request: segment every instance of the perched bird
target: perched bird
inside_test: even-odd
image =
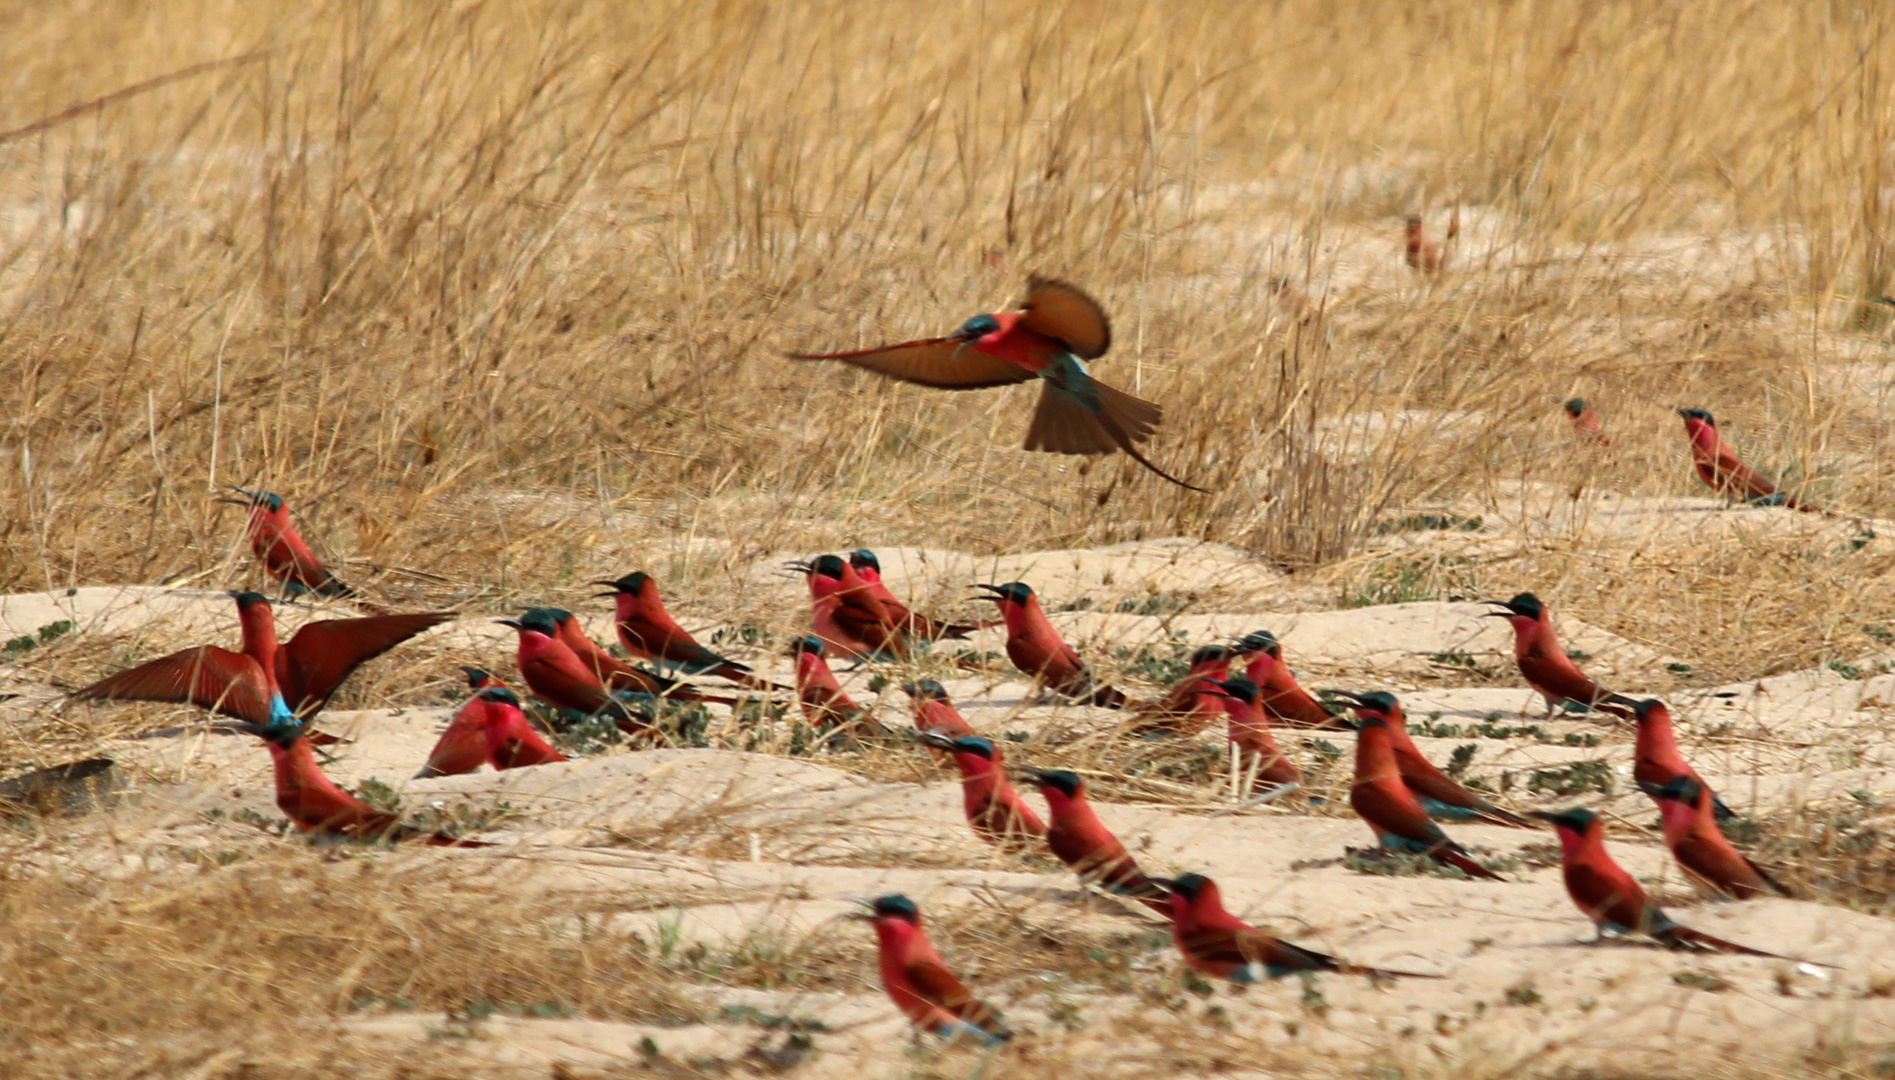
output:
[[[910,641],[918,643],[936,641],[949,638],[962,639],[972,632],[994,624],[989,622],[958,624],[940,622],[914,612],[883,584],[879,560],[873,552],[866,549],[856,549],[848,554],[849,566],[900,631]]]
[[[1750,948],[1675,923],[1653,902],[1636,880],[1613,859],[1605,848],[1602,823],[1593,812],[1579,807],[1556,813],[1533,811],[1533,816],[1553,824],[1560,838],[1563,877],[1571,899],[1596,926],[1595,942],[1609,931],[1615,934],[1640,933],[1673,948],[1723,952],[1785,960],[1797,959]]]
[[[306,624],[285,643],[277,642],[273,609],[265,596],[252,592],[231,592],[237,604],[244,643],[240,653],[209,645],[189,648],[123,671],[74,692],[74,698],[187,702],[248,723],[269,724],[286,717],[305,722],[323,708],[339,686],[360,665],[421,632],[452,618],[449,613],[433,612],[318,621]]]
[[[1609,694],[1583,674],[1561,646],[1553,629],[1547,607],[1533,594],[1523,592],[1506,601],[1481,601],[1505,610],[1484,613],[1486,617],[1507,618],[1515,633],[1515,659],[1523,678],[1546,701],[1548,718],[1563,707],[1584,713],[1592,709]]]
[[[1713,417],[1707,410],[1694,408],[1679,408],[1691,446],[1693,464],[1701,481],[1715,492],[1733,500],[1765,506],[1780,506],[1803,511],[1821,513],[1822,509],[1778,490],[1776,486],[1738,458],[1735,450],[1722,440]]]
[[[1233,647],[1249,657],[1244,676],[1259,687],[1259,704],[1272,720],[1283,727],[1321,729],[1346,727],[1346,723],[1317,701],[1301,687],[1288,665],[1283,661],[1281,645],[1269,630],[1259,630],[1239,638]]]
[[[691,685],[625,663],[612,655],[593,641],[570,611],[557,608],[546,608],[558,629],[558,638],[612,691],[655,697],[667,697],[674,700],[721,704],[734,707],[739,703],[733,698],[706,694]]]
[[[1170,911],[1174,941],[1189,968],[1242,985],[1302,972],[1328,972],[1386,977],[1440,978],[1436,976],[1375,968],[1348,963],[1285,941],[1255,927],[1225,910],[1217,883],[1200,874],[1192,873],[1159,882],[1170,890]]]
[[[1480,821],[1491,824],[1530,828],[1538,828],[1533,822],[1482,799],[1427,760],[1406,730],[1404,711],[1394,695],[1380,691],[1348,696],[1363,716],[1377,716],[1385,723],[1388,740],[1403,782],[1431,818],[1443,821]]]
[[[469,688],[476,692],[456,712],[431,751],[424,767],[414,777],[423,778],[471,773],[490,760],[486,728],[489,705],[479,692],[489,688],[506,689],[503,682],[484,669],[464,666],[461,670],[466,674]]]
[[[955,707],[944,687],[936,680],[922,679],[903,684],[903,690],[912,698],[915,725],[918,731],[952,737],[973,736],[978,734]]]
[[[1710,789],[1690,777],[1680,775],[1661,785],[1646,783],[1638,784],[1659,806],[1666,843],[1682,870],[1706,889],[1738,900],[1749,899],[1773,893],[1787,898],[1792,892],[1736,849],[1718,825]]]
[[[327,597],[353,597],[354,592],[331,573],[301,537],[291,520],[283,499],[275,493],[230,485],[243,499],[221,499],[217,501],[249,507],[247,529],[251,546],[268,573],[283,582],[287,596],[309,593]]]
[[[1167,693],[1163,699],[1142,709],[1130,733],[1141,735],[1165,734],[1186,737],[1195,736],[1225,711],[1223,695],[1211,684],[1226,677],[1236,653],[1230,646],[1208,645],[1193,652],[1188,671]]]
[[[518,631],[517,663],[530,691],[550,705],[586,716],[601,715],[611,719],[620,730],[628,734],[642,734],[650,729],[650,721],[636,714],[607,690],[599,676],[560,639],[558,626],[549,609],[533,607],[517,618],[495,620]]]
[[[1145,875],[1119,839],[1106,828],[1089,804],[1083,783],[1076,774],[1065,770],[1030,770],[1025,774],[1032,779],[1048,802],[1051,820],[1047,835],[1048,844],[1054,855],[1075,871],[1082,880],[1114,894],[1134,898],[1162,914],[1170,915],[1169,892],[1161,883]]]
[[[1593,408],[1585,399],[1576,397],[1565,401],[1563,408],[1568,417],[1574,437],[1580,442],[1601,446],[1610,445],[1612,438],[1603,428]]]
[[[1157,475],[1191,490],[1205,491],[1170,475],[1148,460],[1136,447],[1153,435],[1162,418],[1162,408],[1102,383],[1091,375],[1083,362],[1103,356],[1112,342],[1108,318],[1097,302],[1071,284],[1033,276],[1019,311],[974,315],[951,335],[846,352],[789,354],[795,360],[838,360],[891,378],[942,389],[967,390],[1007,385],[1039,377],[1045,384],[1026,436],[1025,449],[1077,455],[1103,454],[1118,449]]]
[[[669,615],[652,576],[642,572],[633,572],[614,580],[600,580],[592,583],[611,587],[616,604],[615,629],[620,643],[627,653],[693,674],[713,674],[754,689],[769,690],[787,689],[756,676],[749,667],[722,656],[701,645]]]
[[[989,739],[976,736],[953,737],[924,731],[920,741],[951,753],[961,773],[965,813],[974,831],[988,841],[1004,848],[1023,848],[1029,841],[1046,837],[1047,827],[1018,793],[1006,775],[1003,756],[997,745]]]
[[[994,1009],[973,997],[967,988],[949,969],[923,930],[918,906],[906,896],[892,894],[862,902],[870,912],[857,917],[873,923],[878,937],[880,978],[891,1000],[916,1028],[949,1039],[966,1037],[988,1045],[1003,1043],[1013,1036]]]
[[[1450,838],[1430,818],[1402,777],[1393,752],[1388,723],[1369,706],[1356,706],[1359,720],[1354,782],[1350,796],[1351,806],[1369,826],[1383,849],[1422,854],[1480,879],[1505,880],[1473,859],[1468,851]]]
[[[911,653],[910,640],[900,621],[876,598],[856,571],[840,555],[823,555],[810,562],[795,561],[786,565],[804,574],[811,595],[813,628],[817,637],[840,654],[861,661],[905,658]]]
[[[980,584],[971,587],[991,592],[988,598],[997,604],[1007,627],[1006,654],[1016,667],[1052,692],[1066,698],[1113,708],[1123,707],[1127,700],[1124,693],[1111,686],[1098,683],[1091,671],[1048,619],[1031,587],[1020,581],[999,585]]]
[[[1259,687],[1248,679],[1239,677],[1220,681],[1209,679],[1209,685],[1228,715],[1228,741],[1243,771],[1256,768],[1255,789],[1260,790],[1276,785],[1301,783],[1302,776],[1295,762],[1286,756],[1277,744],[1266,716],[1259,706]]]
[[[299,830],[326,838],[389,843],[412,839],[443,846],[484,846],[488,845],[402,823],[394,813],[374,808],[335,784],[318,766],[312,746],[295,719],[284,714],[267,723],[242,722],[239,726],[264,740],[273,760],[277,807]]]
[[[1707,790],[1711,790],[1684,757],[1677,743],[1671,716],[1667,707],[1657,699],[1636,700],[1615,693],[1600,703],[1603,711],[1636,722],[1633,779],[1641,786],[1662,787],[1678,777],[1688,778]],[[1728,820],[1736,814],[1713,793],[1711,797],[1713,810],[1718,820]]]
[[[794,684],[799,704],[811,725],[821,729],[840,725],[847,726],[867,717],[867,711],[848,696],[826,661],[824,642],[814,635],[803,635],[791,639],[788,652],[795,662]]]
[[[1405,260],[1408,266],[1423,275],[1432,275],[1441,271],[1447,264],[1452,242],[1458,236],[1458,209],[1451,218],[1445,238],[1441,244],[1437,244],[1425,236],[1423,219],[1418,215],[1410,215],[1405,222]]]
[[[503,687],[489,687],[478,692],[475,698],[487,704],[484,713],[484,734],[489,763],[498,771],[566,761],[567,757],[554,748],[526,719],[519,699],[511,690]]]

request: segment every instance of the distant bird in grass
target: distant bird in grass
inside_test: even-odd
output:
[[[1259,630],[1238,638],[1233,648],[1248,657],[1244,676],[1259,687],[1259,704],[1277,725],[1290,728],[1339,729],[1349,725],[1301,687],[1292,671],[1282,658],[1282,646],[1269,630]]]
[[[1675,949],[1722,952],[1793,961],[1798,958],[1753,949],[1674,923],[1651,899],[1635,879],[1611,858],[1605,847],[1602,824],[1591,810],[1576,808],[1556,813],[1536,812],[1532,815],[1553,825],[1559,833],[1564,881],[1571,899],[1596,926],[1595,942],[1609,932],[1618,935],[1638,933]]]
[[[487,704],[480,696],[480,691],[490,688],[505,688],[505,683],[484,669],[463,665],[462,670],[474,695],[461,705],[431,751],[426,763],[415,778],[423,778],[471,773],[489,761],[486,727]]]
[[[570,611],[558,608],[546,608],[558,628],[558,638],[612,691],[640,696],[665,697],[673,700],[719,704],[735,707],[738,699],[708,694],[690,684],[627,664],[612,655],[590,638]]]
[[[1579,442],[1601,446],[1611,445],[1612,437],[1604,429],[1593,408],[1585,399],[1576,397],[1564,402],[1564,410],[1569,420],[1573,435]]]
[[[534,695],[554,707],[588,717],[602,716],[612,720],[617,728],[627,734],[640,735],[650,731],[650,720],[633,712],[625,703],[610,693],[594,669],[581,660],[560,637],[559,627],[549,608],[531,608],[518,617],[496,620],[499,624],[515,629],[518,635],[517,662],[525,682]]]
[[[1679,408],[1689,440],[1694,467],[1701,481],[1715,492],[1729,499],[1761,506],[1781,506],[1801,511],[1823,513],[1822,508],[1797,499],[1786,493],[1742,461],[1731,446],[1722,440],[1712,414],[1700,408]]]
[[[1633,721],[1636,726],[1633,778],[1640,786],[1663,787],[1679,777],[1688,778],[1707,790],[1709,786],[1684,757],[1677,743],[1675,730],[1668,707],[1657,699],[1638,700],[1615,694],[1600,703],[1600,708],[1610,714]],[[1726,820],[1736,815],[1716,794],[1711,795],[1713,811],[1719,820]]]
[[[1505,880],[1473,859],[1466,849],[1446,835],[1430,817],[1402,777],[1392,747],[1388,724],[1373,705],[1363,704],[1355,707],[1359,717],[1354,783],[1350,795],[1351,808],[1368,824],[1383,849],[1396,852],[1419,854],[1458,869],[1472,877]]]
[[[634,572],[612,580],[600,580],[592,583],[610,587],[616,604],[615,632],[626,653],[692,674],[716,675],[751,688],[763,690],[787,690],[755,675],[749,667],[724,657],[701,645],[668,612],[653,578],[645,572]]]
[[[237,604],[243,640],[241,653],[214,646],[199,646],[177,652],[110,676],[74,692],[76,698],[191,703],[221,715],[255,724],[308,720],[322,709],[341,684],[363,663],[453,616],[443,612],[385,615],[309,622],[284,643],[277,641],[273,609],[265,596],[252,592],[230,592]]]
[[[1159,883],[1169,889],[1173,939],[1189,968],[1242,986],[1292,974],[1326,972],[1384,977],[1435,978],[1439,976],[1361,966],[1286,942],[1240,919],[1225,909],[1217,883],[1201,874],[1190,873],[1173,880],[1160,879]]]
[[[988,598],[998,605],[1008,631],[1005,650],[1013,665],[1049,691],[1065,698],[1113,708],[1123,707],[1127,700],[1124,693],[1108,685],[1101,684],[1071,646],[1066,643],[1045,613],[1031,587],[1020,581],[1001,585],[979,584],[971,587],[989,592]]]
[[[952,754],[961,773],[965,814],[975,832],[989,842],[1006,849],[1021,849],[1046,836],[1047,827],[1019,794],[1006,775],[1004,757],[996,743],[980,736],[952,737],[928,732],[921,735],[921,742]]]
[[[1197,649],[1192,655],[1189,668],[1160,701],[1141,708],[1130,733],[1140,735],[1171,735],[1187,737],[1196,735],[1225,712],[1223,696],[1214,683],[1226,677],[1237,654],[1229,645],[1209,645]]]
[[[1430,818],[1442,821],[1473,821],[1517,827],[1538,828],[1533,822],[1484,800],[1430,762],[1415,744],[1405,726],[1405,714],[1395,695],[1379,691],[1347,696],[1364,716],[1376,716],[1385,722],[1389,743],[1403,781]]]
[[[1770,895],[1790,896],[1792,892],[1736,849],[1717,823],[1711,790],[1690,777],[1680,775],[1663,784],[1639,783],[1639,787],[1659,805],[1666,844],[1685,873],[1708,890],[1739,900]]]
[[[1091,375],[1083,362],[1103,356],[1112,342],[1109,321],[1100,304],[1075,286],[1049,278],[1033,277],[1018,311],[975,315],[950,335],[845,352],[788,354],[795,360],[839,360],[887,377],[941,389],[973,390],[1042,378],[1044,387],[1026,436],[1025,449],[1077,455],[1105,454],[1118,449],[1164,479],[1192,490],[1205,490],[1173,477],[1146,458],[1137,448],[1159,428],[1162,408],[1102,383]]]
[[[827,553],[811,561],[793,561],[786,566],[804,575],[811,595],[812,626],[817,637],[839,654],[859,662],[908,658],[912,650],[910,640],[900,620],[878,600],[860,575],[842,557]]]
[[[964,639],[972,632],[996,624],[992,622],[943,623],[913,611],[887,588],[882,580],[880,561],[874,553],[866,549],[856,549],[848,554],[849,566],[863,582],[870,595],[880,604],[895,626],[912,642],[921,643],[953,638]]]
[[[1283,752],[1273,736],[1267,716],[1259,706],[1259,687],[1246,678],[1239,677],[1220,681],[1210,680],[1210,688],[1228,715],[1227,740],[1242,772],[1256,769],[1254,787],[1259,790],[1276,785],[1302,783],[1302,776],[1297,764]]]
[[[1036,784],[1047,801],[1051,818],[1047,834],[1048,845],[1054,855],[1076,872],[1082,881],[1114,894],[1135,899],[1168,917],[1170,913],[1169,890],[1144,872],[1115,835],[1102,823],[1090,804],[1080,776],[1068,770],[1030,770],[1025,774]]]
[[[282,582],[288,596],[310,593],[326,597],[350,597],[355,592],[335,577],[314,553],[295,528],[283,499],[275,493],[230,485],[245,498],[217,500],[222,502],[245,506],[249,509],[247,532],[252,547],[268,573]]]
[[[903,689],[912,699],[916,729],[921,732],[953,737],[973,736],[978,734],[954,706],[945,688],[937,680],[921,679],[903,684]]]
[[[1457,210],[1451,217],[1445,237],[1441,243],[1437,243],[1427,237],[1422,216],[1410,215],[1405,222],[1405,261],[1410,268],[1425,276],[1437,274],[1445,268],[1452,251],[1452,243],[1458,235],[1459,215]]]
[[[1485,613],[1487,617],[1505,618],[1515,631],[1515,661],[1523,678],[1546,702],[1548,719],[1561,709],[1589,712],[1609,694],[1585,675],[1561,646],[1552,626],[1548,609],[1535,595],[1523,592],[1506,601],[1481,601],[1504,610]]]
[[[1013,1037],[997,1012],[985,1003],[974,998],[966,986],[954,975],[924,932],[918,906],[906,896],[893,894],[862,902],[869,912],[856,917],[873,923],[878,938],[880,979],[892,1002],[917,1029],[951,1040],[964,1038],[987,1045],[1001,1044]]]

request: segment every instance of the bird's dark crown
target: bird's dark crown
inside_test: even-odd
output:
[[[258,602],[268,604],[268,598],[263,594],[251,591],[231,591],[228,595],[236,602],[240,611],[245,610]]]
[[[875,917],[890,917],[902,919],[911,923],[919,924],[920,916],[918,907],[911,899],[899,894],[889,894],[875,899],[870,905]]]
[[[482,682],[494,677],[491,672],[478,667],[468,666],[460,667],[467,679],[469,686],[473,687]]]
[[[1259,694],[1259,686],[1249,679],[1242,677],[1235,677],[1215,683],[1231,696],[1248,704],[1255,704]]]
[[[902,684],[902,689],[909,695],[918,699],[947,701],[949,697],[947,691],[938,681],[931,679],[920,679]]]
[[[1536,812],[1532,815],[1557,826],[1570,829],[1584,834],[1597,820],[1596,814],[1590,810],[1576,807],[1554,813]]]
[[[982,584],[974,587],[989,590],[993,595],[990,599],[1022,604],[1034,596],[1034,590],[1025,583],[1016,581],[998,585]]]
[[[594,582],[594,584],[606,585],[614,588],[617,592],[635,594],[640,593],[651,576],[647,572],[637,571],[625,575],[619,578]]]
[[[511,689],[504,687],[488,687],[480,690],[476,696],[483,700],[505,704],[518,708],[522,707],[518,697]]]
[[[1582,398],[1576,397],[1568,400],[1564,404],[1564,408],[1567,413],[1574,417],[1578,417],[1584,412],[1588,405],[1587,401]]]
[[[1056,789],[1069,797],[1076,797],[1083,785],[1079,775],[1067,770],[1037,770],[1031,774],[1040,786]]]
[[[813,635],[804,635],[790,639],[789,649],[790,655],[799,655],[807,653],[819,656],[825,655],[825,647],[822,639]]]
[[[871,551],[867,549],[855,549],[849,553],[849,562],[853,567],[860,569],[865,567],[879,573],[881,569],[878,557]]]
[[[1678,408],[1677,411],[1682,418],[1699,420],[1715,428],[1716,423],[1711,413],[1701,408]]]
[[[1280,644],[1271,631],[1259,630],[1247,634],[1236,640],[1237,646],[1245,650],[1266,652],[1274,657],[1280,657]]]
[[[967,339],[983,337],[1000,329],[1000,323],[992,313],[983,313],[968,318],[962,325],[954,336]]]
[[[841,579],[844,569],[844,561],[840,556],[832,554],[826,554],[817,558],[813,563],[815,573],[823,577]]]
[[[271,513],[279,512],[284,504],[284,500],[277,494],[269,491],[248,489],[238,486],[232,485],[232,489],[244,495],[252,506],[264,505]]]
[[[555,638],[558,632],[558,626],[549,608],[529,608],[509,623],[519,628],[536,632]]]
[[[1505,601],[1485,601],[1483,602],[1505,608],[1510,614],[1523,616],[1538,620],[1544,609],[1544,604],[1531,592],[1522,592]]]
[[[974,754],[992,762],[995,752],[995,744],[990,740],[984,737],[972,736],[962,736],[952,740],[952,746],[955,751]]]
[[[1190,659],[1191,665],[1196,666],[1227,658],[1230,654],[1230,647],[1220,644],[1214,644],[1201,647],[1194,651]]]
[[[1213,883],[1205,876],[1194,872],[1184,874],[1170,881],[1169,886],[1173,892],[1183,897],[1188,901],[1195,901],[1199,892],[1206,886]]]
[[[1382,714],[1391,715],[1399,708],[1398,699],[1392,694],[1385,691],[1371,691],[1366,693],[1348,695],[1355,703]]]

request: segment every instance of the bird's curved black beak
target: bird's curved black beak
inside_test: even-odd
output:
[[[914,736],[916,740],[932,747],[950,751],[954,749],[954,739],[936,732],[916,732]]]
[[[807,575],[814,572],[815,568],[814,563],[806,560],[792,560],[783,564],[786,569]]]
[[[516,630],[524,628],[520,620],[513,618],[503,618],[494,620],[497,624],[507,626]]]
[[[1530,810],[1525,812],[1525,816],[1539,820],[1557,826],[1560,815],[1554,812]]]

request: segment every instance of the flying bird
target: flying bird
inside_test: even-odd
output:
[[[1155,433],[1163,415],[1160,407],[1104,384],[1091,375],[1084,362],[1104,355],[1112,344],[1109,320],[1099,304],[1075,286],[1054,279],[1032,277],[1018,310],[973,316],[951,335],[845,352],[788,354],[799,360],[838,360],[891,378],[942,389],[969,390],[1008,385],[1039,377],[1045,384],[1025,439],[1025,450],[1078,455],[1104,454],[1118,449],[1163,479],[1194,491],[1206,490],[1167,474],[1137,449]]]
[[[634,572],[612,580],[600,580],[592,583],[610,587],[616,604],[615,628],[620,644],[628,654],[673,667],[691,674],[713,674],[754,689],[787,690],[756,676],[749,667],[720,655],[698,643],[668,612],[653,578],[645,572]]]
[[[871,550],[857,549],[848,554],[848,564],[894,624],[907,639],[916,643],[931,642],[950,638],[965,639],[972,632],[996,624],[990,621],[960,624],[939,622],[913,611],[887,588],[882,579],[879,559]]]
[[[1385,721],[1388,739],[1403,781],[1431,819],[1450,821],[1475,821],[1517,827],[1538,828],[1533,822],[1482,799],[1429,761],[1415,744],[1405,727],[1405,713],[1395,695],[1379,691],[1357,695],[1347,695],[1364,715],[1373,715]]]
[[[1283,658],[1281,645],[1269,630],[1259,630],[1237,639],[1234,648],[1248,657],[1244,676],[1259,687],[1259,704],[1272,720],[1285,728],[1333,729],[1345,727],[1346,723],[1304,690]]]
[[[1569,420],[1573,435],[1580,442],[1600,446],[1611,445],[1612,436],[1605,431],[1593,408],[1585,399],[1576,397],[1565,401],[1563,408]]]
[[[1372,830],[1382,848],[1392,851],[1421,854],[1477,878],[1505,880],[1479,863],[1465,848],[1447,836],[1428,814],[1402,778],[1392,747],[1388,723],[1371,705],[1357,705],[1359,720],[1354,782],[1350,795],[1351,806]]]
[[[1636,726],[1633,778],[1640,786],[1661,787],[1680,777],[1688,778],[1707,790],[1709,786],[1681,754],[1668,706],[1656,699],[1637,700],[1614,694],[1600,703],[1601,710],[1634,722]],[[1714,814],[1720,820],[1728,820],[1736,814],[1713,793],[1711,797]]]
[[[974,831],[989,842],[1006,849],[1020,849],[1047,834],[1047,827],[1012,785],[1006,774],[1003,755],[994,741],[978,736],[952,737],[925,731],[920,737],[923,743],[951,753],[961,773],[965,814]]]
[[[987,1045],[1001,1044],[1012,1037],[998,1013],[985,1003],[974,998],[965,985],[954,975],[924,932],[918,905],[903,895],[893,894],[862,902],[869,912],[855,917],[872,922],[878,937],[880,978],[892,1001],[917,1029],[950,1039],[966,1037]]]
[[[1076,872],[1083,882],[1096,885],[1110,893],[1139,900],[1156,911],[1170,917],[1169,889],[1144,873],[1119,839],[1102,823],[1090,804],[1081,778],[1068,770],[1030,770],[1025,774],[1037,785],[1048,803],[1051,819],[1047,834],[1048,845],[1054,855]]]
[[[1684,872],[1707,890],[1740,900],[1773,894],[1788,897],[1792,892],[1736,849],[1718,825],[1710,789],[1688,776],[1680,775],[1661,785],[1645,783],[1638,784],[1659,806],[1665,843]]]
[[[249,509],[247,532],[253,550],[268,572],[283,583],[287,595],[315,594],[326,597],[354,596],[354,591],[335,577],[314,553],[295,528],[283,499],[275,493],[230,485],[243,499],[224,498],[217,501],[245,506]]]
[[[1696,408],[1679,408],[1690,443],[1693,463],[1700,480],[1715,492],[1733,500],[1765,506],[1780,506],[1808,512],[1824,512],[1820,507],[1801,501],[1786,493],[1742,461],[1731,446],[1722,440],[1711,412]]]
[[[1217,884],[1202,874],[1191,873],[1159,882],[1170,890],[1170,910],[1174,941],[1189,968],[1242,986],[1295,973],[1329,972],[1386,977],[1437,978],[1441,976],[1374,968],[1353,964],[1285,941],[1255,927],[1225,910]]]
[[[1062,697],[1112,708],[1122,708],[1128,700],[1123,692],[1098,682],[1091,671],[1048,619],[1032,588],[1021,581],[1001,585],[979,584],[971,587],[988,591],[1002,614],[1008,633],[1005,650],[1012,663],[1021,671],[1052,692]]]
[[[1611,857],[1605,847],[1602,823],[1592,811],[1576,808],[1556,813],[1535,811],[1532,815],[1555,826],[1560,839],[1563,876],[1569,895],[1582,912],[1596,925],[1595,942],[1611,931],[1616,935],[1638,933],[1673,948],[1721,952],[1795,961],[1790,957],[1750,948],[1675,923],[1653,902],[1640,884]]]
[[[1608,693],[1585,675],[1563,649],[1553,629],[1548,609],[1535,595],[1523,592],[1506,601],[1481,601],[1504,610],[1482,613],[1487,617],[1505,618],[1515,631],[1515,658],[1522,677],[1546,701],[1548,718],[1561,708],[1573,708],[1580,712],[1591,711]]]

